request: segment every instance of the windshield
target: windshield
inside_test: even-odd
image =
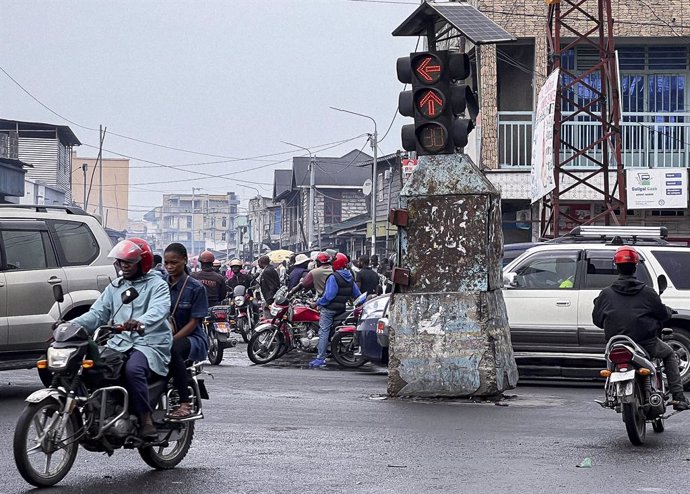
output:
[[[246,287],[242,285],[237,285],[234,289],[233,293],[235,297],[240,296],[244,296],[246,291]]]

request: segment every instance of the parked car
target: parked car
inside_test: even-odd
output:
[[[52,334],[51,326],[58,318],[69,319],[85,313],[115,275],[114,267],[107,257],[112,246],[111,241],[97,219],[78,208],[66,207],[15,205],[0,205],[0,370],[31,368],[47,348]],[[60,283],[64,293],[64,303],[56,304],[52,287]]]
[[[661,275],[668,280],[668,287],[661,297],[664,303],[678,312],[668,324],[675,332],[669,342],[679,356],[681,374],[684,384],[690,384],[690,248],[672,245],[665,241],[665,228],[605,227],[581,227],[567,236],[531,248],[504,267],[504,287],[503,294],[507,309],[513,348],[521,376],[558,377],[596,377],[604,362],[605,339],[603,330],[594,326],[591,315],[594,300],[602,289],[610,285],[617,277],[612,255],[621,244],[633,244],[641,257],[636,277],[657,290]]]

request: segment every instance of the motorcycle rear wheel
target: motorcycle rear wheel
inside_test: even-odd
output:
[[[282,344],[283,336],[277,328],[271,328],[254,333],[250,339],[247,348],[247,353],[250,360],[257,365],[265,364],[277,358],[282,355],[281,350],[284,345]]]
[[[153,468],[160,470],[171,469],[175,467],[184,459],[190,448],[194,434],[194,421],[182,423],[182,428],[176,441],[171,441],[169,447],[157,446],[153,446],[143,447],[138,450],[141,457],[147,464]]]
[[[646,436],[646,421],[643,410],[641,406],[641,395],[639,385],[635,382],[634,395],[634,399],[633,403],[624,403],[622,409],[623,420],[625,424],[628,437],[631,443],[636,446],[642,445]]]
[[[29,483],[37,487],[48,487],[56,484],[65,477],[70,470],[75,460],[78,450],[78,442],[74,437],[78,430],[77,418],[73,415],[70,416],[61,435],[61,446],[48,439],[48,435],[56,431],[58,418],[61,405],[53,399],[46,399],[40,402],[28,404],[20,416],[15,429],[13,446],[15,463],[21,476]],[[43,464],[42,471],[37,470],[36,460]],[[59,458],[53,458],[58,453],[62,453]],[[51,469],[51,464],[56,466]]]
[[[217,336],[213,330],[209,330],[207,334],[208,334],[208,359],[211,365],[219,365],[223,358],[223,354],[224,350],[220,344]]]
[[[333,357],[340,366],[347,368],[359,368],[367,362],[367,359],[361,355],[355,355],[358,349],[358,345],[356,345],[356,335],[352,333],[337,332],[333,337],[331,341],[331,353]]]

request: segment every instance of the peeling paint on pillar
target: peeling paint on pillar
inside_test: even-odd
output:
[[[513,355],[505,306],[502,296],[502,275],[501,271],[502,237],[499,193],[468,157],[459,155],[422,157],[412,176],[401,192],[402,206],[409,210],[410,218],[407,228],[400,228],[401,266],[410,268],[410,284],[394,295],[390,310],[390,353],[388,393],[394,396],[484,396],[495,395],[516,385],[518,376]]]

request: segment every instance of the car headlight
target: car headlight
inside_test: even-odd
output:
[[[270,314],[273,316],[277,316],[278,314],[282,309],[282,307],[272,304],[270,307]]]
[[[47,353],[48,367],[58,369],[64,368],[67,364],[71,355],[77,351],[77,348],[58,348],[48,347]]]
[[[236,296],[234,299],[234,303],[237,305],[243,305],[244,303],[244,297],[242,296]]]

